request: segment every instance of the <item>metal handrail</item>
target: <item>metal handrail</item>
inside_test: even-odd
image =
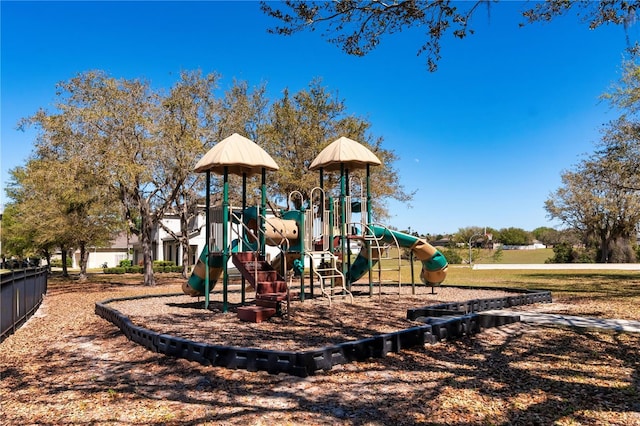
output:
[[[287,263],[287,258],[286,254],[288,253],[290,247],[290,243],[288,238],[279,230],[274,227],[271,227],[282,237],[282,241],[277,245],[280,250],[282,258],[285,282],[286,286],[287,314],[288,319],[290,316],[290,286],[286,283]],[[268,222],[267,218],[260,213],[260,217],[266,223]],[[283,242],[286,243],[286,249],[283,251],[282,247]]]
[[[279,230],[274,227],[272,227],[274,231],[278,233],[282,238],[282,243],[281,241],[278,245],[279,250],[280,248],[281,253],[284,253],[283,258],[283,263],[285,274],[287,270],[286,266],[286,253],[289,251],[290,245],[289,239]],[[258,216],[266,222],[264,223],[269,222],[267,218],[261,214]],[[284,241],[286,244],[286,249],[284,250],[282,249],[282,245]],[[264,232],[261,229],[260,232]]]
[[[261,251],[260,238],[257,236],[261,234],[267,235],[265,231],[259,227],[255,230],[256,233],[243,222],[242,218],[231,211],[232,220],[234,219],[255,239],[256,249],[251,251],[254,253],[253,271],[255,286],[257,292],[258,278],[258,267],[257,269],[259,254]],[[283,267],[286,274],[287,269],[287,260],[286,253],[288,252],[290,245],[289,239],[279,230],[274,227],[271,228],[282,237],[282,241],[277,246],[280,250],[283,260]],[[287,284],[287,312],[289,312],[290,304],[290,296],[289,287]],[[244,239],[240,233],[231,227],[232,232],[239,237],[240,240],[244,241]],[[263,214],[259,213],[258,212],[257,216],[267,224],[268,220]],[[253,244],[253,242],[247,241],[249,243]]]
[[[231,209],[232,222],[234,217],[242,227],[255,238],[256,250],[253,250],[254,256],[254,260],[253,264],[254,268],[254,280],[256,289],[257,291],[257,282],[258,278],[257,262],[259,254],[261,250],[260,240],[257,236],[253,234],[253,230],[250,229],[242,220],[242,218],[233,213],[233,210]],[[244,242],[244,239],[240,233],[231,227],[232,232],[236,234],[240,240]],[[246,242],[249,243],[249,241]]]

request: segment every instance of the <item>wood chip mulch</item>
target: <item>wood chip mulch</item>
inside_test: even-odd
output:
[[[167,276],[151,289],[127,282],[109,283],[96,278],[85,282],[50,279],[49,292],[37,313],[18,331],[0,344],[0,425],[230,425],[235,424],[380,425],[640,425],[640,335],[616,334],[517,324],[487,330],[473,336],[408,350],[379,359],[342,365],[307,378],[211,367],[154,353],[127,340],[115,326],[94,314],[95,303],[109,298],[156,293],[180,293],[180,278]],[[381,298],[358,298],[354,306],[337,300],[330,309],[326,303],[292,303],[291,320],[278,319],[258,324],[239,322],[234,314],[221,314],[213,310],[205,311],[189,297],[171,297],[119,303],[118,309],[131,316],[136,324],[177,333],[194,340],[287,349],[357,338],[391,329],[407,328],[406,304],[416,307],[439,302],[480,298],[478,294],[450,293],[443,287],[430,296],[430,289],[421,288],[418,296],[385,294]],[[576,315],[594,310],[590,302],[556,299],[544,309],[549,312],[557,302],[559,311]],[[607,313],[623,319],[637,319],[637,313],[607,306]]]

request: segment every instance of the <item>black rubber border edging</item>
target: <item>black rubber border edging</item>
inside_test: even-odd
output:
[[[521,321],[519,316],[502,316],[481,314],[485,311],[552,301],[550,291],[538,291],[457,286],[447,286],[468,289],[487,289],[523,293],[516,296],[471,300],[464,302],[438,304],[407,310],[407,320],[424,322],[424,324],[397,331],[355,341],[350,341],[314,350],[295,352],[217,345],[193,341],[153,331],[133,324],[128,317],[107,305],[113,302],[158,297],[178,296],[183,293],[149,295],[107,299],[95,304],[95,313],[118,327],[128,339],[152,351],[197,362],[201,364],[252,371],[266,371],[271,374],[284,373],[300,377],[306,377],[320,370],[328,371],[336,365],[373,358],[381,358],[392,352],[399,352],[412,347],[435,343],[441,340],[458,338],[464,335],[478,333],[483,329]]]

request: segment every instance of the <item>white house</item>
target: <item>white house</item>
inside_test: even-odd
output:
[[[112,243],[109,247],[91,247],[87,268],[93,268],[112,267],[118,266],[121,260],[130,259],[134,265],[142,265],[143,255],[141,243],[136,235],[128,236],[123,231]],[[152,260],[171,261],[178,265],[183,265],[183,248],[178,240],[161,226],[156,226],[152,235]],[[205,245],[205,214],[204,209],[188,224],[189,244],[189,265],[194,266]],[[162,220],[163,226],[175,232],[173,233],[180,237],[180,220],[178,215],[174,213],[167,213]],[[230,241],[236,238],[240,230],[239,225],[229,225],[229,237]],[[212,244],[220,246],[221,244],[216,244],[215,237],[221,243],[221,225],[212,231]],[[277,256],[278,248],[267,246],[266,250],[268,259]],[[75,268],[79,267],[80,253],[77,249],[72,257],[73,263],[71,267]],[[230,232],[233,227],[235,232]]]
[[[109,247],[86,247],[89,252],[88,264],[87,268],[102,268],[105,264],[109,267],[119,266],[120,260],[131,259],[131,253],[134,246],[138,240],[136,235],[129,235],[125,232],[122,232],[112,241]],[[80,260],[80,251],[76,250],[71,256],[73,268],[79,268]]]

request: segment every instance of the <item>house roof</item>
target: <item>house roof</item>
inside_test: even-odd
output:
[[[195,172],[203,172],[210,171],[219,175],[223,175],[226,167],[230,174],[242,175],[243,174],[251,175],[259,173],[264,169],[274,171],[279,169],[279,167],[270,155],[259,146],[249,139],[236,133],[235,133],[219,142],[204,155],[197,163],[195,167]]]
[[[138,242],[138,236],[133,234],[128,237],[126,232],[121,232],[111,241],[110,248],[127,248]]]
[[[327,171],[335,171],[340,169],[342,165],[351,170],[366,168],[366,164],[375,165],[381,165],[381,162],[376,155],[363,145],[353,140],[343,136],[333,142],[321,151],[319,155],[311,162],[310,170],[317,170],[321,168]]]

